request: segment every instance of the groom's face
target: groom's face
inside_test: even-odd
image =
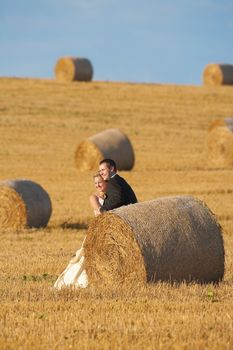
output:
[[[111,176],[111,167],[110,169],[106,163],[102,163],[99,167],[99,172],[102,177],[105,181],[109,180]]]

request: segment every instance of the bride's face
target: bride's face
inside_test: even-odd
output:
[[[97,190],[102,192],[106,192],[107,188],[107,184],[101,176],[98,176],[94,178],[94,183],[95,187]]]

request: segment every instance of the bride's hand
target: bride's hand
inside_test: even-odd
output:
[[[96,217],[101,214],[101,213],[99,209],[95,209],[94,212],[95,217]]]
[[[103,199],[107,198],[106,197],[106,193],[105,192],[101,192],[101,190],[98,194],[99,197]]]

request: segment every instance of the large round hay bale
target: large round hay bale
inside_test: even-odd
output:
[[[205,144],[205,153],[209,163],[214,166],[221,167],[233,166],[233,118],[226,118],[222,120],[217,120],[212,123],[209,128],[206,139]]]
[[[205,85],[232,85],[233,83],[233,65],[227,64],[221,64],[211,63],[206,66],[203,72],[203,81]]]
[[[75,160],[77,168],[82,171],[89,170],[97,170],[100,160],[104,158],[111,158],[116,162],[118,170],[131,170],[134,165],[134,152],[131,143],[129,139],[123,132],[118,129],[112,128],[113,129],[108,129],[94,135],[81,142],[78,146],[76,150],[75,156]]]
[[[58,81],[91,81],[93,76],[93,68],[91,63],[87,58],[71,57],[61,57],[57,62],[55,66],[55,75]]]
[[[37,228],[46,226],[50,218],[52,211],[52,207],[50,198],[46,191],[38,184],[29,180],[20,179],[18,180],[8,180],[0,182],[0,228],[12,228],[16,229],[25,228],[30,228],[34,227]]]
[[[183,281],[218,282],[224,277],[224,250],[222,234],[222,230],[214,215],[203,202],[191,196],[175,196],[161,198],[145,202],[124,206],[101,215],[94,219],[89,227],[84,247],[85,251],[86,269],[90,283],[122,283],[130,281],[144,281],[151,282],[160,281],[179,282]]]

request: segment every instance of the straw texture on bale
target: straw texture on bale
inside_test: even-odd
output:
[[[78,146],[76,150],[75,156],[75,160],[77,168],[81,171],[90,170],[94,170],[98,168],[99,161],[105,158],[111,158],[116,162],[118,170],[131,170],[134,165],[134,152],[131,143],[129,139],[123,132],[118,129],[112,128],[113,129],[108,129],[94,135],[81,142]]]
[[[206,66],[203,72],[203,81],[205,85],[232,85],[233,83],[233,65],[227,64],[219,64],[211,63]]]
[[[210,125],[205,144],[205,151],[209,164],[219,167],[233,166],[233,118],[226,118],[222,120],[216,120]]]
[[[93,68],[91,63],[87,58],[71,57],[61,57],[57,62],[55,66],[55,75],[57,80],[65,82],[68,81],[91,81],[93,76]]]
[[[0,228],[12,228],[16,229],[25,228],[37,228],[46,226],[50,218],[52,211],[52,207],[50,198],[46,191],[38,184],[29,180],[20,179],[18,180],[7,180],[0,183]]]
[[[100,215],[90,224],[84,246],[87,272],[90,283],[121,283],[129,281],[146,282],[164,281],[171,282],[191,281],[204,282],[219,282],[224,276],[224,250],[222,234],[222,230],[214,215],[202,201],[190,196],[176,196],[174,197],[165,197],[150,201],[124,206]]]

